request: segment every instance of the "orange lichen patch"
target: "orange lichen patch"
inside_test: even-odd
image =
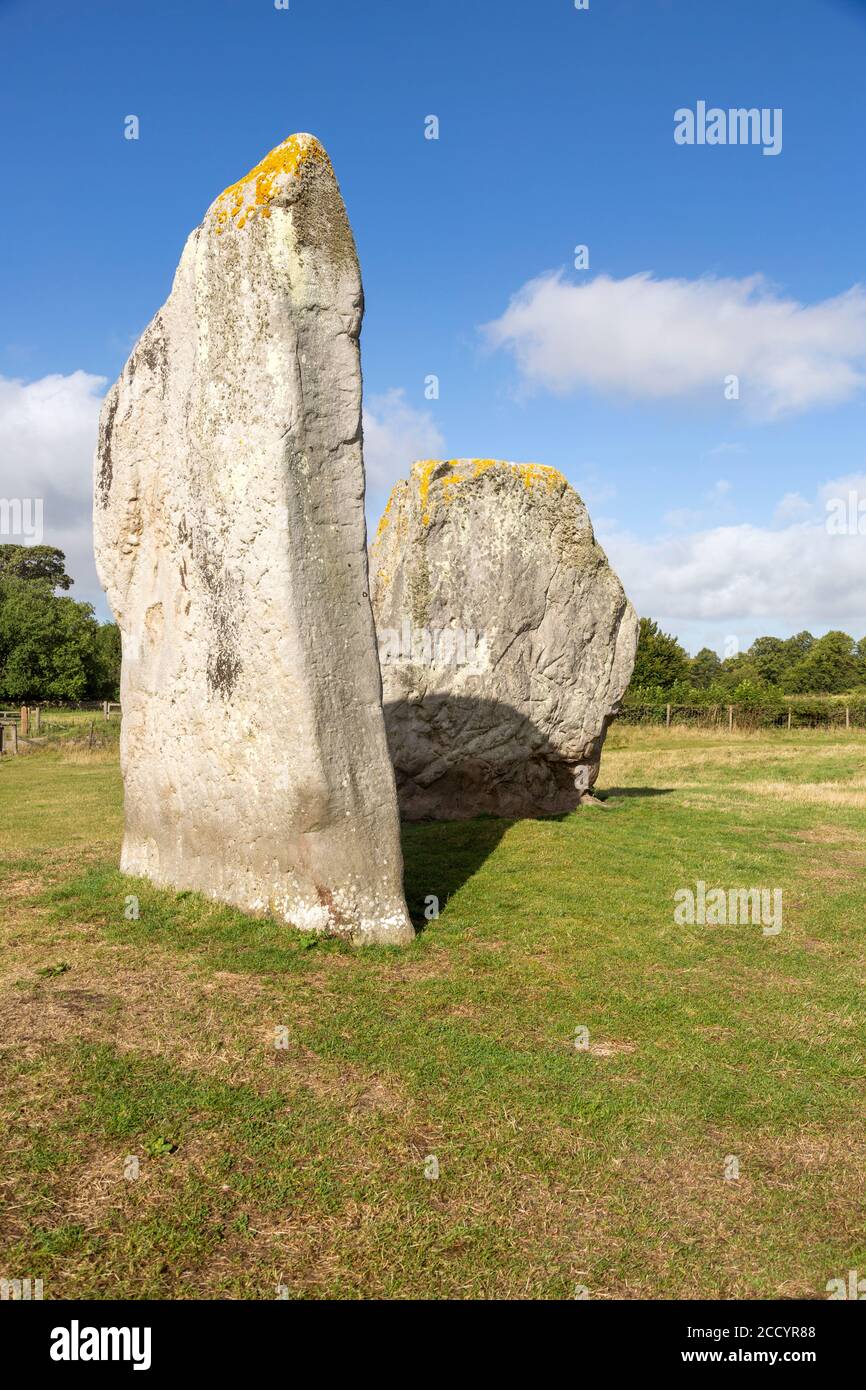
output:
[[[428,503],[431,473],[439,465],[437,460],[426,460],[414,463],[412,471],[419,476],[419,487],[422,511],[422,519],[424,526],[429,523]]]
[[[435,471],[445,466],[451,471],[436,479],[441,485],[441,499],[447,506],[452,500],[457,488],[467,481],[476,479],[489,469],[495,467],[511,469],[520,476],[526,488],[530,489],[537,484],[545,486],[549,493],[557,486],[567,482],[561,473],[549,466],[534,464],[513,464],[503,460],[487,459],[456,459],[447,461],[433,460],[424,460],[414,463],[412,472],[418,478],[422,513],[422,523],[427,526],[430,520],[429,499],[431,481]],[[380,525],[386,521],[384,516]]]
[[[257,215],[268,218],[270,214],[270,204],[288,178],[297,177],[304,165],[311,161],[330,168],[330,162],[324,149],[314,137],[304,134],[289,136],[241,179],[224,190],[214,204],[214,229],[219,236],[230,223],[240,228]]]
[[[389,497],[383,514],[379,522],[373,544],[375,545],[383,534],[389,523],[391,509],[394,498],[394,490]]]
[[[521,476],[525,487],[529,489],[537,483],[545,486],[548,492],[552,492],[555,487],[566,482],[564,476],[557,470],[547,465],[529,464],[518,464],[513,466]]]

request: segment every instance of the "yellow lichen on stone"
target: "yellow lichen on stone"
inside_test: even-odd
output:
[[[497,467],[510,469],[520,477],[527,489],[531,489],[535,484],[543,484],[551,493],[557,485],[567,485],[567,481],[562,474],[552,467],[536,464],[513,464],[504,460],[488,459],[456,459],[452,460],[420,460],[413,465],[412,473],[418,479],[423,525],[428,525],[430,521],[430,487],[434,472],[444,467],[451,470],[435,480],[441,484],[441,499],[444,505],[450,504],[458,488],[467,481],[476,479],[489,469]]]
[[[383,534],[389,522],[389,516],[394,498],[394,490],[389,497],[383,514],[379,522],[373,544],[375,545]]]
[[[531,464],[512,465],[518,472],[528,490],[536,483],[544,483],[550,493],[558,485],[568,482],[559,471],[547,465]]]
[[[275,148],[239,181],[225,189],[213,205],[214,216],[213,227],[219,236],[231,220],[240,229],[257,214],[268,219],[270,215],[270,205],[286,179],[298,176],[304,165],[311,161],[330,168],[330,162],[324,149],[314,137],[307,135],[292,135]]]
[[[438,467],[441,461],[435,460],[425,460],[416,462],[411,471],[419,477],[419,489],[422,512],[422,523],[425,525],[429,524],[428,502],[431,476],[434,469]]]
[[[477,478],[479,476],[488,469],[502,462],[502,461],[490,459],[475,459],[470,461],[473,468],[473,476]],[[502,466],[510,466],[507,463]]]

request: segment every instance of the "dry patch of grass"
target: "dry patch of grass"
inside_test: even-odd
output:
[[[802,805],[824,804],[832,806],[866,807],[866,780],[855,780],[848,784],[836,780],[818,783],[792,783],[780,781],[757,780],[749,783],[748,792],[752,795],[776,798]]]

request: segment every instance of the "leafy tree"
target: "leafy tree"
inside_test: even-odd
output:
[[[706,647],[700,650],[695,657],[691,659],[689,666],[689,677],[693,684],[700,688],[707,688],[717,679],[721,668],[721,662],[716,652]]]
[[[779,684],[784,673],[797,658],[793,649],[782,639],[769,636],[756,638],[749,649],[747,655],[750,662],[763,680],[775,685]]]
[[[755,639],[748,651],[721,661],[711,649],[703,648],[690,660],[676,638],[661,632],[656,621],[641,618],[636,668],[626,698],[629,704],[657,704],[666,702],[697,705],[725,703],[778,704],[784,693],[814,695],[839,694],[866,687],[866,636],[859,643],[841,631],[829,632],[819,639],[804,630],[787,639],[765,636]]]
[[[14,544],[0,545],[0,580],[6,578],[45,582],[52,590],[56,588],[68,590],[74,582],[65,569],[66,562],[64,553],[59,549],[44,545],[27,546]]]
[[[722,664],[718,679],[718,683],[728,699],[731,699],[731,692],[740,684],[760,685],[764,683],[760,670],[747,653],[738,653],[737,655],[726,659]]]
[[[806,655],[814,645],[816,639],[807,631],[803,631],[786,640],[784,645],[789,655],[789,661],[791,665]]]
[[[91,605],[55,592],[68,589],[73,581],[66,572],[64,552],[50,546],[0,545],[0,701],[20,703],[42,700],[118,699],[120,666],[120,633],[115,623],[98,624]]]
[[[641,618],[639,626],[639,639],[632,681],[632,686],[645,687],[657,686],[667,691],[676,681],[688,679],[689,659],[684,649],[673,636],[662,633],[654,620]]]
[[[116,701],[119,697],[121,661],[121,639],[119,627],[114,623],[106,623],[99,626],[95,638],[95,679],[96,683],[93,693],[96,698]]]
[[[834,694],[851,689],[857,682],[860,675],[860,668],[853,639],[842,631],[831,631],[813,643],[802,658],[789,669],[783,678],[783,688],[790,693]]]
[[[7,701],[22,703],[44,699],[75,701],[85,699],[94,687],[96,674],[95,645],[99,627],[90,604],[77,602],[71,598],[55,596],[46,584],[8,578],[0,581],[0,696]]]

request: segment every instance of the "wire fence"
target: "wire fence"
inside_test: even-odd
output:
[[[617,717],[619,724],[670,729],[694,728],[733,733],[773,728],[782,730],[813,729],[838,730],[866,729],[866,699],[847,702],[807,699],[783,704],[626,704]],[[119,732],[121,709],[120,703],[104,701],[62,706],[37,706],[0,710],[0,755],[15,754],[28,748],[63,742],[80,743],[92,748],[114,743]]]
[[[691,727],[733,732],[754,730],[760,728],[798,729],[805,728],[842,729],[866,729],[866,704],[859,702],[849,704],[825,703],[815,701],[797,705],[724,704],[704,705],[666,704],[626,705],[618,716],[618,722],[631,725],[652,725],[669,728]]]
[[[27,706],[0,710],[0,755],[15,755],[30,749],[60,744],[80,743],[90,748],[106,746],[116,741],[119,731],[121,706],[117,703],[105,701],[75,705],[49,706],[45,705]]]

